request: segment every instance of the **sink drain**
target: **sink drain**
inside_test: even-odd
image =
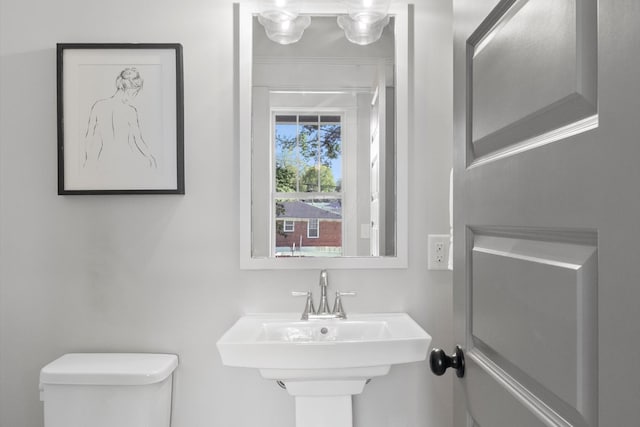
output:
[[[323,335],[328,333],[328,329],[326,327],[322,327],[320,331]]]

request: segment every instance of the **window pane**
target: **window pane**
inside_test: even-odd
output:
[[[342,182],[342,142],[340,116],[321,116],[320,134],[321,158],[322,163],[320,172],[321,192],[341,192]]]
[[[300,115],[299,118],[300,124],[303,125],[308,124],[313,125],[317,125],[318,119],[318,115],[313,114],[315,115]]]
[[[323,115],[322,117],[321,115],[320,122],[323,123],[338,123],[338,125],[341,121],[341,117],[338,115]]]
[[[318,238],[319,236],[319,220],[315,218],[309,218],[308,221],[307,233],[309,238]]]
[[[276,116],[275,131],[275,170],[276,192],[292,192],[299,191],[298,187],[299,183],[299,172],[300,154],[298,145],[296,116]]]
[[[276,123],[279,124],[296,124],[297,122],[297,116],[295,115],[277,115],[276,118]]]
[[[342,203],[340,199],[288,199],[280,198],[275,200],[276,228],[275,232],[276,256],[311,256],[315,257],[326,256],[340,256],[342,252]],[[292,231],[288,231],[289,223],[291,223]]]
[[[300,171],[300,192],[319,192],[319,173],[320,161],[319,157],[318,120],[318,116],[300,116],[300,122],[298,140],[299,141],[300,153],[303,159],[304,167]]]
[[[275,115],[275,166],[276,192],[342,192],[342,128],[340,115],[293,115]]]

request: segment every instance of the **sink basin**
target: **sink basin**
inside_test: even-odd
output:
[[[279,341],[305,343],[303,342],[342,341],[371,340],[378,339],[387,339],[392,337],[386,322],[373,320],[371,321],[355,320],[337,321],[323,321],[275,322],[272,323],[268,322],[263,323],[261,333],[257,340],[275,342]]]
[[[283,379],[292,375],[298,378],[327,375],[335,378],[336,372],[325,371],[340,369],[340,375],[355,374],[362,368],[382,368],[388,372],[390,365],[425,360],[431,338],[413,319],[404,313],[362,314],[351,314],[347,320],[335,319],[300,321],[299,314],[287,313],[283,314],[252,314],[241,317],[223,336],[217,344],[224,365],[237,367],[256,368],[267,378]]]
[[[296,400],[296,427],[314,427],[330,425],[336,427],[352,427],[352,395],[361,393],[370,378],[388,374],[391,365],[425,360],[431,338],[411,317],[404,313],[376,314],[350,314],[348,319],[320,319],[301,321],[299,314],[288,313],[284,314],[250,314],[242,317],[216,342],[223,364],[227,366],[259,369],[263,378],[278,380]]]

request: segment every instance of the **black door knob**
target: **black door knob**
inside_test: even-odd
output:
[[[430,366],[431,370],[435,375],[440,376],[444,374],[448,367],[455,368],[457,377],[461,378],[464,377],[465,369],[465,363],[462,349],[458,346],[456,346],[455,351],[452,356],[448,356],[443,350],[436,348],[431,351],[430,358]]]

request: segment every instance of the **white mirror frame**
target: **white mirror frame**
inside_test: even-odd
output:
[[[393,0],[388,15],[395,17],[395,91],[396,115],[395,119],[396,173],[396,256],[372,257],[359,256],[347,257],[290,258],[252,257],[252,203],[251,199],[252,153],[252,66],[253,18],[259,10],[255,2],[243,2],[238,5],[238,123],[237,135],[239,139],[240,241],[240,268],[246,270],[301,269],[399,269],[408,267],[408,171],[409,105],[408,100],[409,72],[408,30],[409,4],[403,0]],[[304,2],[300,6],[300,13],[316,16],[347,14],[344,3],[320,0]]]

